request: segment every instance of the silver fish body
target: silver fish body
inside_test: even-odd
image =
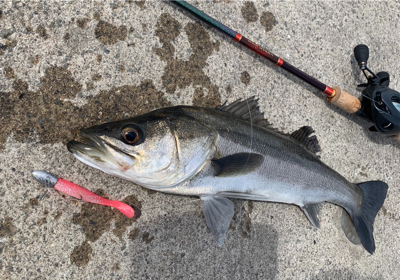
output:
[[[387,185],[380,181],[367,182],[359,185],[353,184],[319,160],[316,154],[319,148],[316,138],[309,135],[314,131],[309,127],[303,127],[288,136],[270,128],[258,110],[257,101],[253,98],[226,106],[221,106],[217,109],[182,106],[161,109],[134,118],[93,127],[82,131],[86,144],[73,141],[68,143],[69,150],[81,161],[110,174],[126,179],[153,190],[182,195],[191,195],[200,196],[207,224],[219,245],[222,245],[233,214],[233,204],[226,197],[294,204],[300,206],[314,227],[319,227],[318,211],[325,201],[341,206],[350,216],[362,243],[368,252],[373,253],[375,246],[372,233],[374,218],[383,204],[387,190]]]

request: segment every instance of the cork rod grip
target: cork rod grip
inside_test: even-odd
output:
[[[340,108],[349,113],[356,113],[361,107],[361,103],[359,99],[355,97],[343,90],[338,87],[333,87],[335,94],[331,97],[327,97],[327,101],[335,105]]]

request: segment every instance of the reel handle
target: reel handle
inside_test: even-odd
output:
[[[366,68],[368,59],[369,59],[369,47],[363,44],[358,44],[354,49],[354,55],[359,65],[361,70],[367,69]]]
[[[343,90],[338,87],[333,87],[334,93],[331,97],[327,97],[327,101],[332,104],[333,104],[347,112],[352,114],[356,113],[360,110],[361,106],[361,101],[357,98]]]

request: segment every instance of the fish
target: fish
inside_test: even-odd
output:
[[[130,118],[87,128],[80,131],[81,141],[72,140],[67,143],[68,150],[80,161],[106,173],[135,183],[149,189],[165,193],[200,197],[202,207],[207,226],[219,246],[223,245],[234,211],[234,205],[229,198],[292,204],[299,206],[313,226],[320,228],[319,212],[324,203],[328,202],[343,208],[342,224],[346,236],[352,236],[352,240],[359,240],[368,253],[373,254],[375,247],[373,232],[374,219],[382,206],[387,194],[388,186],[385,182],[377,180],[355,184],[348,181],[341,175],[320,160],[320,146],[312,128],[306,125],[288,135],[274,129],[259,109],[258,99],[251,97],[244,100],[238,100],[230,104],[223,104],[213,108],[186,106],[177,106],[159,109]]]

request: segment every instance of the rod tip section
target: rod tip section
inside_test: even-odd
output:
[[[47,187],[52,188],[56,185],[58,178],[54,175],[50,173],[43,171],[35,170],[37,171],[32,171],[32,175],[35,180],[44,185]]]
[[[340,108],[349,113],[355,113],[359,111],[361,107],[361,103],[359,99],[355,97],[343,90],[338,87],[333,87],[334,93],[332,97],[327,97],[327,101],[335,105]]]

